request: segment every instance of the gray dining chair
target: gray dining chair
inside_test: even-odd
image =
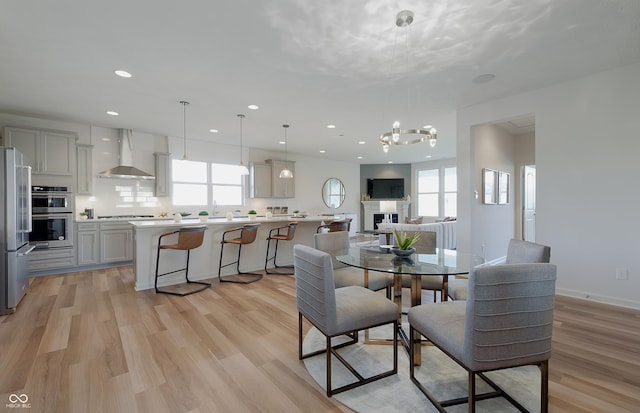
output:
[[[550,263],[550,247],[536,243],[515,239],[509,241],[506,258],[504,263],[508,264],[525,263]],[[448,286],[448,295],[454,300],[467,300],[468,283],[466,279],[454,279],[449,281]],[[491,265],[495,263],[493,262],[482,264],[484,265]]]
[[[436,252],[436,232],[432,231],[404,231],[408,237],[418,233],[419,237],[417,241],[414,245],[416,249],[416,253],[433,254]],[[433,290],[433,301],[436,302],[437,298],[437,293],[440,291],[441,301],[445,301],[448,288],[448,283],[444,284],[444,277],[440,276],[424,276],[421,280],[423,290]],[[402,288],[411,288],[411,276],[408,274],[402,274]]]
[[[521,411],[528,411],[483,373],[491,371],[527,365],[537,365],[541,371],[540,412],[548,412],[548,361],[551,355],[553,314],[556,276],[556,266],[548,263],[532,263],[528,264],[507,264],[475,268],[469,276],[468,301],[455,301],[417,306],[409,309],[410,338],[416,330],[468,372],[468,397],[440,401],[416,378],[413,356],[413,339],[410,343],[411,350],[410,377],[412,381],[440,412],[446,407],[468,403],[468,412],[475,412],[475,401],[496,397],[504,397]],[[485,381],[495,391],[476,395],[476,375]]]
[[[334,273],[335,287],[339,288],[352,285],[365,286],[365,270],[342,263],[336,260],[336,256],[347,254],[350,246],[349,237],[348,232],[342,231],[336,232],[327,232],[314,234],[314,247],[319,250],[328,253],[331,257]],[[393,283],[393,275],[385,273],[371,271],[367,271],[368,281],[367,288],[374,291],[385,289],[387,298],[391,298],[391,287]]]
[[[310,247],[298,244],[294,246],[294,266],[296,285],[296,299],[298,311],[299,355],[300,360],[320,354],[326,354],[326,393],[328,397],[397,373],[397,343],[398,319],[397,306],[390,300],[372,291],[360,286],[351,286],[340,288],[334,288],[333,269],[330,255],[326,253]],[[393,324],[393,369],[368,377],[363,377],[337,350],[358,341],[358,331],[387,324]],[[303,355],[303,317],[307,320],[326,337],[326,347]],[[333,355],[356,377],[357,381],[332,389],[331,359]],[[347,342],[332,346],[332,337],[346,335],[350,338]]]

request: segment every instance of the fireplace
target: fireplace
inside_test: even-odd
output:
[[[383,221],[377,221],[374,225],[374,214],[380,214],[384,216],[380,209],[380,200],[369,200],[367,201],[361,201],[364,209],[363,214],[363,219],[362,223],[364,231],[374,231],[377,227],[377,223],[381,222]],[[392,221],[402,223],[405,221],[405,217],[409,216],[409,210],[410,201],[396,200],[396,212]]]
[[[389,214],[379,213],[373,213],[374,230],[378,229],[378,224],[384,222],[385,215],[391,215],[391,222],[394,223],[398,223],[398,216],[400,216],[396,213]]]

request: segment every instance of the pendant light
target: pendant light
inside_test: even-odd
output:
[[[187,155],[186,144],[186,106],[189,105],[189,101],[182,101],[178,102],[183,105],[183,136],[184,144],[183,155],[182,160],[186,160],[188,159]]]
[[[287,129],[288,129],[290,125],[286,124],[283,125],[284,131],[285,153],[285,164],[284,168],[280,173],[279,178],[289,179],[294,177],[292,171],[287,168]]]
[[[239,167],[240,175],[248,175],[249,171],[247,167],[243,164],[242,158],[243,154],[243,133],[242,124],[243,118],[246,116],[243,114],[238,114],[237,116],[240,120],[240,162]]]

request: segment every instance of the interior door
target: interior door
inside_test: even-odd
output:
[[[536,205],[536,169],[535,165],[525,165],[523,169],[523,224],[522,232],[524,241],[535,242],[535,227]]]

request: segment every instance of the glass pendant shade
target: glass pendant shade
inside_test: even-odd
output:
[[[287,130],[289,127],[288,123],[283,125],[284,131],[285,153],[285,164],[284,168],[281,171],[278,178],[289,179],[293,178],[293,175],[292,171],[287,168]]]

